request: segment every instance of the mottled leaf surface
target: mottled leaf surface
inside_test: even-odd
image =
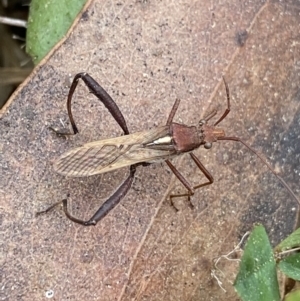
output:
[[[86,228],[69,222],[60,207],[46,215],[35,217],[35,213],[68,196],[73,214],[85,219],[91,216],[127,175],[128,168],[87,178],[65,178],[53,172],[53,163],[64,151],[91,141],[121,135],[122,131],[100,102],[80,82],[72,107],[80,134],[66,139],[56,136],[48,127],[69,127],[66,109],[66,98],[71,77],[80,72],[89,72],[116,101],[125,117],[131,133],[164,124],[177,96],[182,100],[174,121],[195,125],[201,118],[216,107],[221,115],[226,107],[226,98],[222,75],[226,78],[232,97],[231,114],[220,124],[229,136],[239,136],[265,156],[299,197],[300,151],[300,47],[299,40],[300,24],[300,3],[293,1],[254,1],[250,2],[240,1],[102,1],[98,0],[91,4],[67,40],[39,66],[3,111],[0,123],[0,214],[1,244],[0,249],[1,283],[0,298],[6,300],[45,300],[51,289],[56,300],[238,300],[232,286],[237,270],[237,263],[222,260],[218,266],[222,271],[217,274],[227,292],[225,293],[211,277],[212,259],[231,251],[244,233],[252,228],[253,222],[260,222],[265,226],[274,245],[293,230],[299,206],[263,164],[239,143],[222,141],[215,144],[211,150],[199,149],[194,152],[214,177],[215,183],[197,191],[191,199],[195,207],[192,211],[184,198],[175,200],[178,212],[170,206],[167,197],[170,192],[184,191],[180,184],[163,163],[138,169],[133,187],[121,204],[95,227]],[[172,163],[194,184],[205,182],[205,178],[187,156]]]

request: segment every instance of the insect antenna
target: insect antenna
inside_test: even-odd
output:
[[[218,125],[229,113],[231,109],[230,102],[230,97],[228,84],[226,82],[224,77],[222,77],[223,79],[223,83],[224,81],[226,91],[227,99],[227,107],[223,114],[214,124],[214,126]]]
[[[217,140],[225,140],[236,141],[241,143],[259,158],[268,168],[272,173],[281,183],[288,191],[298,203],[300,206],[300,201],[289,186],[282,177],[279,176],[274,169],[261,154],[260,154],[253,148],[244,141],[241,139],[237,137],[228,137],[224,136],[222,137],[217,137]],[[228,84],[226,82],[224,77],[223,76],[223,81],[225,85],[227,98],[227,107],[222,116],[214,123],[214,127],[217,125],[229,114],[230,110],[230,97]]]
[[[272,173],[281,183],[288,191],[298,203],[300,206],[300,201],[298,198],[289,186],[282,177],[280,177],[276,171],[274,169],[260,153],[254,149],[249,145],[241,139],[237,137],[228,137],[224,136],[226,137],[218,137],[218,140],[223,140],[236,141],[241,143],[259,158],[263,163],[263,164],[267,166],[268,168]]]

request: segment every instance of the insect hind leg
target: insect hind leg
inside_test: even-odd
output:
[[[124,117],[116,103],[104,89],[87,73],[77,73],[74,78],[69,91],[67,101],[67,107],[69,119],[74,133],[66,133],[62,131],[58,131],[52,128],[49,128],[54,131],[59,135],[73,135],[78,133],[79,131],[75,123],[72,112],[71,107],[71,103],[74,92],[78,84],[79,79],[82,79],[87,87],[89,88],[89,91],[93,93],[105,106],[111,114],[122,129],[125,135],[129,135],[129,131]]]
[[[59,204],[63,203],[63,207],[65,214],[67,218],[74,222],[84,226],[94,226],[101,220],[114,208],[118,205],[120,201],[124,198],[131,187],[132,183],[133,183],[134,177],[136,170],[136,165],[130,165],[130,174],[113,194],[104,202],[93,216],[89,220],[85,221],[77,218],[73,216],[68,210],[67,203],[68,203],[67,199],[58,202],[50,206],[50,207],[43,211],[38,212],[36,215],[39,215],[50,211]]]

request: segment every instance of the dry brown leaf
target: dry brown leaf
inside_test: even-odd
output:
[[[224,260],[219,266],[225,274],[217,273],[227,293],[223,292],[211,275],[212,259],[232,250],[246,230],[250,230],[253,223],[262,221],[275,244],[292,231],[297,215],[298,205],[261,162],[242,146],[233,142],[219,142],[209,151],[202,148],[194,152],[214,176],[215,184],[197,191],[192,200],[196,208],[192,211],[183,200],[176,200],[180,211],[176,213],[166,200],[167,193],[181,188],[165,164],[139,167],[133,188],[119,206],[95,227],[86,228],[70,222],[59,208],[46,215],[35,217],[35,213],[70,194],[73,213],[82,218],[89,218],[126,176],[128,169],[89,178],[67,179],[55,174],[52,169],[52,163],[63,151],[88,141],[120,135],[122,132],[103,106],[81,83],[76,93],[73,108],[80,134],[68,139],[59,138],[48,130],[49,126],[62,127],[61,122],[68,126],[66,106],[69,78],[79,72],[89,72],[107,91],[120,107],[132,132],[164,124],[176,97],[183,99],[174,120],[194,125],[205,113],[217,107],[221,115],[226,106],[225,90],[221,76],[225,76],[232,94],[232,112],[221,124],[227,134],[241,137],[267,157],[299,197],[300,125],[300,46],[299,42],[300,22],[300,6],[291,1],[285,3],[254,1],[230,1],[214,3],[210,1],[99,1],[90,5],[68,39],[35,72],[16,94],[0,120],[1,257],[1,299],[18,300],[43,300],[53,291],[55,300],[238,300],[231,285],[238,265]],[[176,166],[195,184],[205,179],[187,157],[175,161]]]

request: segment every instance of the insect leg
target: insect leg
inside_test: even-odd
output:
[[[110,212],[125,196],[129,190],[133,182],[134,177],[136,170],[136,165],[130,165],[130,173],[126,180],[122,183],[118,189],[106,200],[92,217],[87,221],[81,220],[71,215],[68,210],[67,205],[67,198],[61,201],[56,203],[50,207],[43,211],[37,213],[36,215],[39,215],[43,213],[46,213],[62,202],[64,211],[67,217],[72,221],[76,223],[80,224],[84,226],[94,226]]]
[[[192,188],[195,190],[201,188],[201,187],[209,185],[213,183],[214,181],[213,177],[210,173],[204,166],[198,158],[192,153],[190,153],[190,155],[193,160],[197,166],[202,172],[208,180],[209,181],[195,186]]]
[[[185,178],[176,168],[169,160],[166,160],[166,162],[169,167],[174,174],[185,187],[188,191],[187,193],[178,195],[170,195],[170,201],[172,206],[178,211],[178,210],[174,204],[173,199],[173,198],[183,196],[187,196],[190,207],[193,207],[193,205],[190,200],[190,196],[194,194],[194,190],[192,186],[190,184]]]
[[[98,99],[102,102],[109,111],[114,118],[122,129],[125,135],[128,135],[129,133],[125,119],[119,108],[115,102],[105,90],[87,73],[77,73],[74,78],[68,94],[67,102],[67,106],[68,114],[72,128],[75,135],[79,132],[74,120],[71,109],[71,102],[73,94],[77,86],[79,79],[82,79],[91,92],[96,95]],[[63,135],[67,135],[69,134],[62,133],[55,131],[57,133]]]
[[[178,108],[180,103],[180,99],[176,99],[176,100],[172,108],[167,121],[166,125],[171,125],[172,122],[176,112]]]
[[[187,188],[188,192],[183,194],[170,195],[171,202],[174,207],[172,199],[178,197],[182,197],[187,196],[191,207],[193,207],[193,206],[190,200],[190,196],[193,195],[195,190],[200,188],[204,186],[212,184],[214,180],[211,174],[210,173],[193,153],[189,153],[192,159],[208,180],[209,181],[192,187],[187,181],[171,163],[167,160],[168,165],[176,176],[183,184],[186,188]]]

